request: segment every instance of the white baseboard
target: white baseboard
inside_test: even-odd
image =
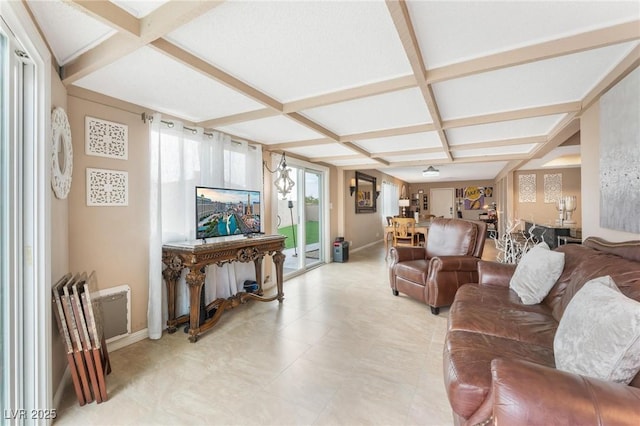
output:
[[[107,342],[107,346],[108,352],[112,352],[137,342],[145,339],[149,337],[148,330],[149,329],[145,328],[136,332],[117,339],[111,342]]]
[[[352,250],[351,249],[351,253],[354,253],[369,247],[379,244],[379,243],[385,241],[381,239],[357,248]]]
[[[148,338],[148,328],[144,329],[117,339],[111,342],[107,342],[107,348],[108,352],[112,352],[142,340]],[[53,401],[53,407],[59,408],[66,386],[70,383],[71,377],[69,366],[67,365],[59,384],[54,394]]]

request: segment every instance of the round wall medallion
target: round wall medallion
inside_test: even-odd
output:
[[[57,198],[65,199],[69,193],[72,179],[73,159],[73,152],[70,128],[66,113],[63,109],[58,107],[53,110],[51,119],[52,133],[51,183],[52,188]]]

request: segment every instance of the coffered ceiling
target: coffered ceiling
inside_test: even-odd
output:
[[[412,183],[436,180],[493,179],[517,168],[541,167],[557,155],[567,155],[566,148],[555,149],[578,131],[580,114],[610,87],[640,64],[640,1],[497,2],[447,1],[135,1],[25,0],[62,71],[62,82],[183,119],[190,123],[264,145],[266,149],[348,169],[377,169]],[[434,164],[442,171],[439,178],[423,178],[421,171]]]

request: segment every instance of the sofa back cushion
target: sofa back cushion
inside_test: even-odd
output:
[[[476,247],[479,242],[480,237],[478,224],[474,222],[458,219],[438,218],[433,220],[429,228],[426,244],[426,250],[427,258],[439,256],[469,256],[476,255]],[[482,245],[484,245],[485,234],[482,239]]]
[[[557,250],[565,253],[565,269],[543,302],[552,308],[554,317],[559,323],[567,306],[576,293],[589,281],[595,278],[608,275],[613,279],[622,293],[633,300],[640,301],[640,262],[624,258],[608,252],[603,249],[589,245],[587,239],[587,244],[583,245],[570,244],[561,246]],[[637,242],[637,247],[640,251],[640,242]],[[631,253],[630,248],[627,246],[627,253]]]

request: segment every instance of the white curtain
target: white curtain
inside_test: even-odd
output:
[[[166,286],[162,277],[161,253],[163,243],[195,240],[195,186],[203,186],[258,190],[262,190],[262,154],[261,149],[243,142],[230,141],[229,136],[216,132],[211,135],[205,135],[202,128],[187,131],[180,122],[174,122],[172,129],[162,123],[160,114],[155,114],[151,122],[150,137],[150,222],[148,323],[149,338],[160,339],[168,317],[166,298]],[[247,279],[255,280],[255,270],[253,264],[236,262],[222,267],[211,266],[206,269],[205,298],[207,303],[217,298],[225,298],[237,293]],[[177,316],[188,313],[189,305],[188,287],[185,282],[186,268],[176,290]]]
[[[399,214],[399,203],[398,205],[399,195],[398,186],[394,183],[383,181],[382,186],[382,216],[383,222],[386,226],[386,217],[389,216],[393,217]]]

